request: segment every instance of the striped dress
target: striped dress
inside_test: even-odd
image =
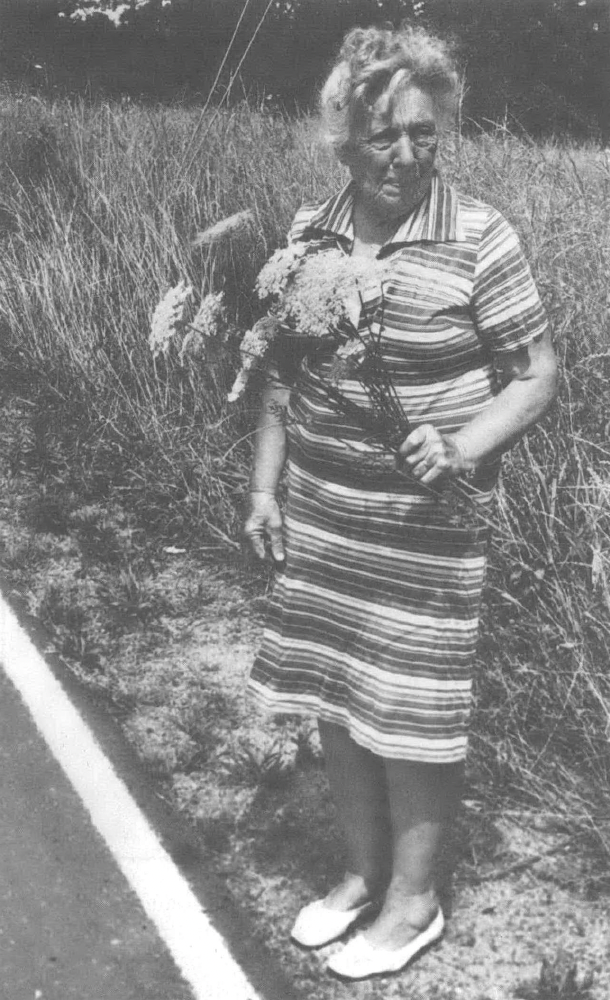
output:
[[[311,714],[346,728],[356,742],[383,757],[425,762],[454,762],[465,758],[471,699],[472,671],[486,561],[487,531],[483,523],[461,518],[426,489],[396,472],[391,454],[382,459],[364,431],[302,388],[292,393],[287,424],[289,447],[285,520],[286,566],[276,579],[262,644],[252,669],[248,688],[259,704],[278,714]],[[547,320],[514,231],[498,211],[458,193],[435,174],[428,195],[378,254],[388,261],[383,284],[365,291],[359,330],[381,336],[383,356],[410,424],[432,423],[442,432],[456,431],[486,407],[500,388],[493,358],[528,344],[544,332]],[[289,237],[350,251],[354,237],[352,221],[353,188],[349,185],[321,206],[300,209]],[[479,468],[473,485],[483,509],[490,499],[499,469],[493,462]],[[354,401],[366,406],[365,392],[356,381],[344,381],[338,387]]]

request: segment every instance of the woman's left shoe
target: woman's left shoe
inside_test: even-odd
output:
[[[380,948],[372,945],[360,934],[354,936],[341,951],[331,957],[326,967],[332,972],[346,979],[360,979],[399,971],[423,950],[441,937],[444,929],[444,917],[440,908],[432,922],[403,948],[395,949]]]
[[[321,947],[339,938],[363,915],[371,908],[372,903],[368,902],[361,906],[345,911],[333,910],[326,906],[323,899],[318,899],[304,907],[299,913],[291,931],[291,938],[297,943],[304,947],[311,948]]]

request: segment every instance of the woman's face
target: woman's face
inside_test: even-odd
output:
[[[398,91],[391,100],[382,95],[372,108],[369,116],[352,140],[343,160],[350,170],[356,189],[357,199],[373,220],[385,223],[403,218],[419,203],[428,190],[434,165],[438,139],[438,112],[430,95],[416,87],[412,86]]]

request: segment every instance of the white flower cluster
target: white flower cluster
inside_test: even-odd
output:
[[[329,378],[332,384],[336,384],[342,380],[352,378],[356,375],[358,369],[366,356],[366,343],[360,338],[353,338],[339,346],[332,361],[329,373]]]
[[[255,286],[259,299],[276,298],[284,293],[288,282],[294,277],[296,268],[307,252],[307,243],[296,243],[284,248],[276,250],[260,271]]]
[[[336,353],[337,357],[343,360],[353,359],[364,355],[365,351],[365,346],[361,340],[357,339],[350,339],[339,347]]]
[[[258,320],[251,330],[246,331],[240,345],[241,366],[228,397],[230,402],[234,402],[243,395],[252,372],[260,363],[261,359],[266,355],[272,342],[277,334],[279,324],[273,316],[267,316]]]
[[[210,293],[203,298],[198,311],[193,321],[192,325],[206,337],[210,337],[216,335],[225,316],[224,294],[222,291],[217,293]]]
[[[351,257],[336,248],[307,255],[307,244],[297,244],[274,253],[259,275],[256,286],[260,299],[272,299],[272,312],[283,324],[300,333],[316,338],[335,333],[338,326],[346,321],[357,329],[361,303],[361,294],[376,284],[380,286],[385,267],[383,262]]]
[[[272,341],[282,327],[314,339],[336,335],[346,327],[351,328],[353,336],[348,343],[355,346],[339,358],[340,371],[356,368],[359,360],[354,356],[362,349],[362,342],[358,335],[358,326],[363,297],[380,292],[386,265],[378,261],[350,257],[335,247],[312,253],[310,244],[301,242],[276,251],[262,269],[256,281],[256,290],[260,300],[270,302],[270,313],[245,334],[241,345],[242,365],[229,396],[233,402],[244,393],[251,372],[267,352]]]
[[[191,286],[187,286],[186,282],[182,281],[177,285],[169,290],[156,307],[152,318],[151,331],[149,337],[149,344],[154,357],[168,353],[170,343],[183,319],[186,305],[192,294],[193,290]]]
[[[218,335],[221,329],[226,330],[226,312],[224,302],[224,292],[210,293],[203,298],[199,308],[193,320],[189,325],[190,329],[183,339],[180,350],[180,360],[184,360],[187,350],[194,354],[201,353],[204,349],[206,341]]]

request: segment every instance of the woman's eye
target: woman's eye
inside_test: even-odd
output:
[[[393,143],[393,138],[389,137],[377,137],[369,139],[369,146],[374,149],[379,151],[389,149]]]
[[[436,132],[433,128],[420,129],[412,135],[412,142],[417,146],[431,146],[436,140]]]

